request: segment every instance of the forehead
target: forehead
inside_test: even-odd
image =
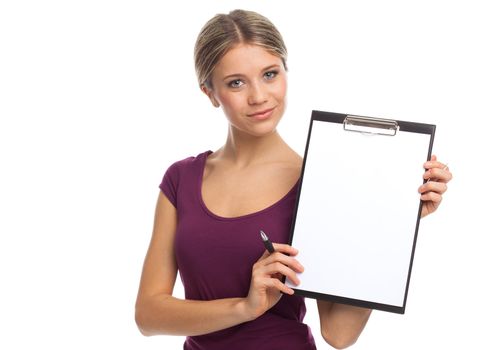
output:
[[[219,61],[215,69],[215,73],[218,75],[241,74],[254,74],[254,73],[272,65],[282,65],[282,61],[280,57],[274,55],[261,46],[248,44],[239,44],[230,49]]]

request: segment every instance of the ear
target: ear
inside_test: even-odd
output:
[[[215,97],[212,89],[208,87],[204,84],[203,83],[200,87],[204,94],[205,93],[207,95],[214,107],[218,108],[219,106],[220,108],[220,104]]]

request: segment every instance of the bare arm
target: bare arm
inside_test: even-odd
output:
[[[135,310],[135,316],[136,322],[142,334],[147,335],[167,334],[172,335],[200,335],[228,328],[241,323],[252,320],[261,315],[279,301],[282,292],[292,295],[293,291],[275,277],[279,274],[287,275],[292,281],[299,281],[295,273],[301,271],[302,267],[292,256],[296,255],[297,251],[287,245],[275,244],[276,253],[272,254],[265,252],[252,268],[252,273],[250,289],[246,298],[231,298],[208,301],[182,300],[172,296],[177,273],[177,266],[174,253],[174,240],[177,223],[177,213],[175,208],[161,192],[157,203],[153,234],[144,265]]]
[[[223,329],[250,320],[246,313],[241,298],[225,299],[210,301],[202,301],[182,300],[172,296],[177,273],[177,266],[174,255],[174,240],[177,223],[177,214],[175,208],[166,197],[160,192],[156,209],[153,234],[144,263],[135,311],[135,320],[141,332],[145,335],[167,334],[178,335],[199,335]]]
[[[184,335],[189,336],[200,335],[224,329],[249,320],[246,318],[241,298],[220,299],[209,301],[199,301],[178,299],[166,294],[158,294],[150,297],[144,304],[137,307],[136,317],[136,321],[142,334],[147,336],[164,334],[171,335]]]
[[[330,345],[337,349],[345,348],[355,343],[363,330],[371,314],[371,310],[348,305],[339,304],[326,301],[318,300],[317,302],[320,320],[322,336]]]

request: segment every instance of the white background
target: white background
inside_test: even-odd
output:
[[[208,149],[215,150],[225,141],[227,123],[220,110],[214,109],[197,87],[192,60],[194,41],[203,23],[215,14],[237,8],[253,9],[269,17],[282,32],[289,50],[289,106],[279,131],[299,153],[303,153],[311,109],[438,124],[434,150],[450,167],[455,177],[439,211],[421,222],[406,315],[375,312],[354,349],[489,348],[489,267],[491,263],[489,238],[489,161],[491,56],[489,51],[490,13],[483,1],[344,1],[340,2],[228,1],[165,2],[161,1],[16,1],[0,2],[0,295],[0,349],[48,348],[53,349],[121,348],[148,349],[180,349],[183,339],[178,337],[142,337],[132,320],[141,267],[151,233],[154,207],[162,174],[172,162]],[[320,339],[316,306],[309,300],[306,321],[311,326],[320,350],[330,348]],[[176,295],[182,295],[182,286],[176,285]]]

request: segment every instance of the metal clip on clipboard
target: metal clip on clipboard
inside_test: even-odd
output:
[[[395,136],[399,128],[397,121],[393,120],[373,118],[347,115],[343,123],[343,127],[345,131],[352,131],[370,135],[378,135]]]

